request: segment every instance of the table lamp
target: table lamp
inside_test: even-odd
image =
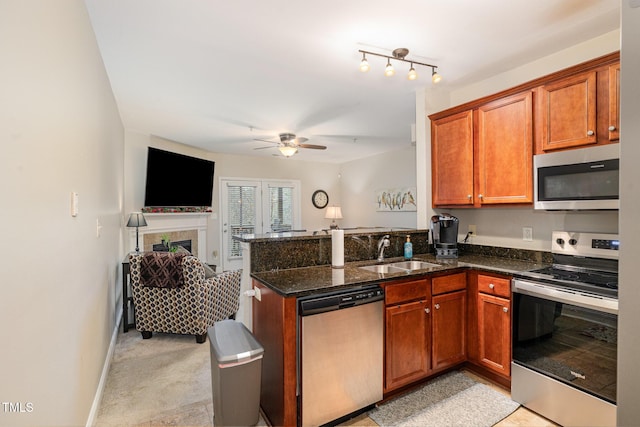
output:
[[[343,217],[342,218],[341,208],[338,206],[330,206],[332,207],[328,207],[325,216],[325,218],[330,219],[332,219],[332,222],[330,226],[331,229],[336,229],[339,227],[338,226],[335,220],[338,219],[342,219]]]
[[[142,213],[140,212],[132,212],[130,216],[126,225],[128,227],[135,227],[136,231],[136,246],[135,251],[139,253],[139,232],[138,234],[139,227],[147,226],[147,223]]]

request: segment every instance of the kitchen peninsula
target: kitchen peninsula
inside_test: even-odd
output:
[[[376,284],[385,289],[384,329],[385,337],[384,382],[383,387],[385,397],[421,381],[465,364],[475,364],[488,377],[505,386],[509,387],[509,372],[497,371],[496,366],[504,367],[510,360],[483,366],[480,342],[478,315],[479,288],[488,278],[497,282],[495,298],[510,304],[510,274],[539,267],[551,261],[549,253],[461,244],[459,259],[439,260],[430,252],[427,230],[354,229],[345,231],[345,267],[341,269],[331,268],[331,238],[330,234],[294,233],[261,236],[247,235],[234,237],[250,250],[243,258],[256,293],[253,303],[253,333],[265,349],[261,388],[261,408],[272,425],[300,425],[299,390],[300,365],[298,300],[315,294],[358,288]],[[435,264],[422,269],[379,273],[359,268],[376,263],[378,240],[388,234],[390,243],[384,262],[401,261],[402,247],[407,235],[411,236],[415,254],[413,259]],[[508,330],[501,330],[499,337],[481,335],[485,339],[501,339],[500,348],[510,348],[510,325]],[[412,348],[394,352],[394,344]]]

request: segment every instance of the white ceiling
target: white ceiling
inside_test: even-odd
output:
[[[430,69],[418,66],[419,80],[407,81],[408,64],[395,63],[397,74],[392,78],[383,77],[384,58],[368,57],[372,68],[366,75],[358,70],[362,49],[387,54],[401,46],[411,50],[406,58],[437,65],[444,89],[471,83],[619,28],[620,0],[406,0],[386,1],[328,0],[320,1],[298,0],[85,0],[125,128],[221,153],[262,156],[278,154],[277,148],[253,150],[268,145],[253,138],[276,140],[279,132],[292,132],[310,139],[308,143],[328,146],[324,151],[304,149],[287,161],[303,160],[339,163],[397,149],[410,143],[410,129],[415,120],[415,90],[430,84]]]

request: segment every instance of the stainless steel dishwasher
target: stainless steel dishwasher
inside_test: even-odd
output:
[[[303,426],[318,426],[338,419],[374,404],[383,399],[383,335],[384,331],[383,310],[384,291],[380,286],[375,285],[342,292],[318,295],[299,299],[300,332],[299,379],[301,394],[301,418]]]

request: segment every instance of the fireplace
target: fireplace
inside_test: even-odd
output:
[[[189,250],[186,246],[181,243],[188,241],[191,247],[190,252],[194,255],[206,261],[207,257],[207,226],[210,213],[145,213],[144,215],[148,226],[139,228],[140,240],[139,246],[142,251],[154,251],[154,245],[162,245],[163,238],[168,238],[170,242],[179,244]],[[130,230],[130,247],[132,251],[135,246],[135,231]]]
[[[152,251],[157,252],[167,252],[171,248],[177,247],[181,247],[185,249],[190,252],[192,252],[192,241],[188,240],[174,241],[170,240],[168,247],[166,243],[152,244]]]

